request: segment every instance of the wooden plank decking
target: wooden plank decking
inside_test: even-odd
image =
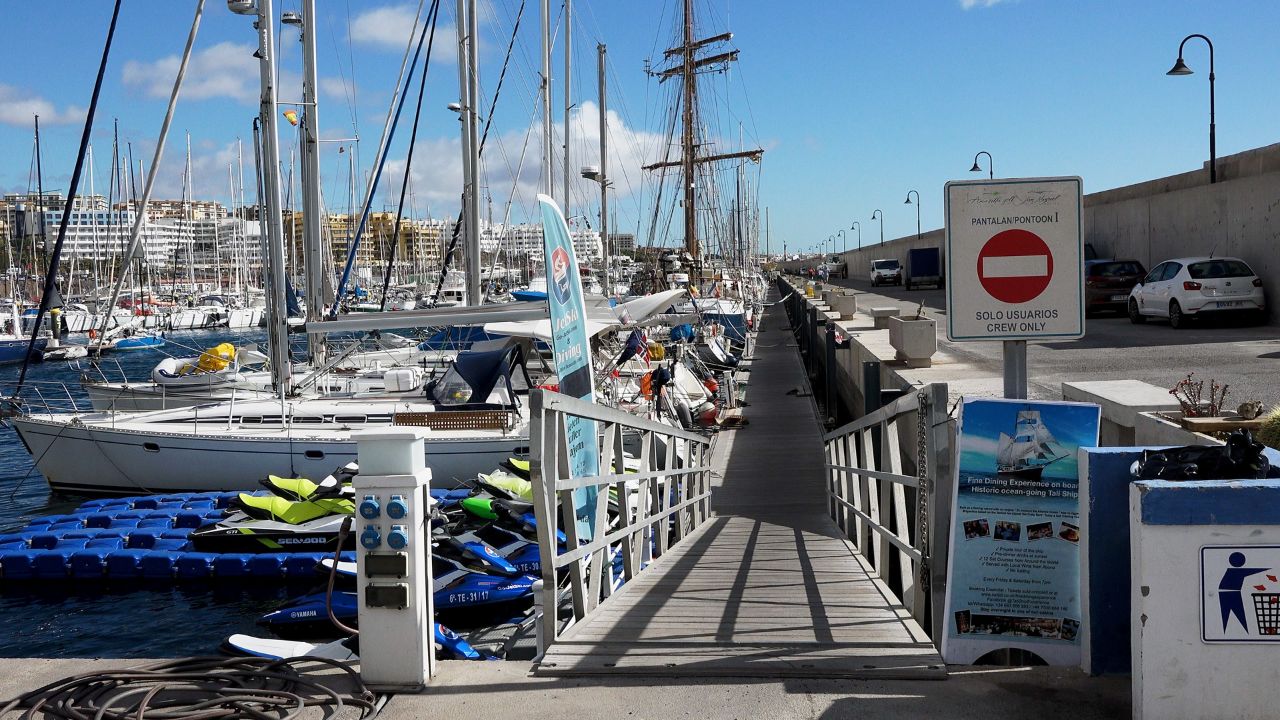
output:
[[[717,516],[604,603],[553,646],[535,671],[541,675],[678,675],[682,677],[866,677],[944,679],[945,667],[926,635],[878,582],[874,581],[826,514],[821,436],[800,361],[780,305],[768,310],[765,329],[759,335],[748,388],[747,428],[723,432],[716,441],[715,462],[720,471],[712,498]]]

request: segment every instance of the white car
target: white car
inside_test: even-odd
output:
[[[1261,317],[1265,310],[1265,296],[1261,280],[1243,260],[1230,257],[1194,257],[1169,260],[1156,266],[1130,291],[1127,308],[1130,320],[1135,324],[1143,323],[1149,317],[1167,318],[1173,328],[1184,328],[1189,320],[1213,313],[1247,313]]]
[[[878,259],[872,261],[870,276],[870,280],[873,287],[885,283],[897,285],[902,285],[902,267],[900,263],[897,259]]]

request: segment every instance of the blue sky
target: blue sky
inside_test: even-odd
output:
[[[716,147],[736,150],[738,136],[767,150],[762,166],[747,171],[772,219],[772,249],[811,247],[858,219],[864,242],[879,240],[873,209],[884,210],[886,239],[915,232],[915,210],[902,203],[909,188],[921,192],[923,228],[940,227],[942,183],[965,177],[978,149],[992,152],[997,176],[1081,175],[1087,193],[1197,168],[1207,159],[1207,48],[1195,40],[1185,53],[1194,77],[1166,77],[1182,37],[1193,32],[1208,34],[1216,45],[1218,155],[1273,143],[1280,56],[1273,29],[1280,25],[1280,3],[1252,0],[1224,3],[1183,0],[933,0],[917,2],[800,2],[781,5],[760,0],[697,0],[703,34],[732,30],[742,60],[726,75],[704,76],[708,94],[729,99],[733,108],[714,117]],[[0,190],[24,191],[30,181],[32,111],[42,114],[45,186],[65,189],[110,12],[108,0],[8,4],[0,95]],[[576,0],[574,93],[589,145],[596,141],[595,44],[609,46],[610,130],[621,229],[647,231],[653,199],[638,166],[661,155],[666,97],[674,83],[661,85],[643,74],[646,57],[659,61],[674,37],[677,0]],[[250,166],[249,122],[257,107],[254,36],[247,19],[230,14],[221,0],[209,0],[184,101],[179,106],[157,197],[178,196],[185,131],[192,133],[196,195],[225,199],[236,137],[243,138]],[[356,118],[365,171],[371,163],[416,2],[320,0],[321,127],[325,138],[349,138]],[[126,0],[94,133],[98,189],[104,191],[112,118],[119,117],[122,138],[133,141],[135,158],[149,158],[195,3],[176,0]],[[498,110],[485,168],[496,220],[512,196],[512,219],[536,218],[537,134],[531,136],[518,183],[511,182],[534,117],[539,34],[536,0],[529,1]],[[460,178],[456,120],[444,107],[458,97],[451,2],[445,2],[437,41],[412,179],[418,214],[446,215],[456,209]],[[484,95],[491,95],[519,0],[484,0],[481,31]],[[325,205],[339,212],[346,206],[347,158],[334,142],[324,148]],[[284,97],[297,97],[298,34],[287,29],[281,34]],[[575,181],[571,213],[597,211],[585,185]],[[406,117],[388,179],[398,180],[408,128]],[[571,162],[575,166],[596,162],[585,146]],[[562,62],[557,51],[554,73],[558,106]],[[277,10],[298,10],[297,0],[280,0]]]

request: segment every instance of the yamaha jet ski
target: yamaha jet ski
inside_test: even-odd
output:
[[[434,606],[439,620],[448,619],[450,625],[456,627],[474,627],[496,618],[510,618],[528,609],[532,605],[534,577],[526,576],[510,578],[471,571],[454,561],[442,557],[433,559]],[[298,598],[288,605],[262,617],[258,622],[282,637],[298,638],[331,636],[334,630],[328,619],[325,593],[321,592]],[[357,622],[357,595],[353,592],[334,592],[330,603],[334,616],[351,627]]]

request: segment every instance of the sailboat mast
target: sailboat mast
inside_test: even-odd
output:
[[[281,191],[279,179],[280,157],[278,143],[278,123],[275,110],[277,97],[276,76],[273,56],[275,48],[273,0],[258,0],[258,24],[261,84],[260,113],[262,125],[261,141],[263,158],[262,167],[269,270],[268,275],[268,322],[273,380],[278,395],[282,399],[289,394],[292,378],[286,311],[283,224],[281,209]]]
[[[606,46],[601,43],[598,47],[598,76],[600,155],[599,181],[601,196],[600,220],[599,225],[605,264],[606,296],[611,295],[613,288],[610,270],[611,258],[608,231],[608,199],[607,194],[608,180],[607,105],[606,82]]]
[[[571,67],[572,55],[571,34],[572,0],[564,0],[564,26],[563,30],[564,76],[563,80],[564,122],[563,136],[564,140],[563,185],[564,196],[561,200],[561,208],[565,217],[569,217],[571,166],[570,146],[571,130]]]
[[[695,274],[693,281],[696,287],[701,269],[701,258],[696,225],[696,203],[695,157],[696,151],[695,130],[696,79],[693,9],[693,0],[684,0],[683,65],[684,100],[683,106],[682,163],[685,239],[686,250],[693,258]]]
[[[308,324],[321,322],[323,318],[323,275],[324,271],[321,226],[318,130],[317,53],[315,32],[316,0],[302,0],[302,36],[304,65],[302,135],[303,249],[304,284],[307,304],[306,319]],[[320,333],[308,333],[308,355],[313,368],[324,362],[324,335]]]
[[[550,0],[541,0],[542,38],[542,67],[540,91],[542,110],[543,157],[542,170],[542,191],[553,196],[552,161],[552,148],[553,136],[551,124],[551,99],[550,95],[551,79],[551,36],[552,30],[550,14]]]
[[[468,304],[480,304],[482,299],[480,277],[479,178],[479,146],[477,115],[479,101],[478,90],[478,40],[477,36],[478,16],[476,0],[457,0],[457,30],[459,53],[463,164],[464,175],[463,216],[466,296]]]
[[[195,216],[193,202],[193,185],[191,155],[191,146],[190,133],[186,132],[186,147],[184,192],[186,203],[185,207],[188,253],[188,270],[190,287],[193,294],[197,293],[195,273],[195,249],[194,226]],[[176,268],[174,268],[176,280]]]

